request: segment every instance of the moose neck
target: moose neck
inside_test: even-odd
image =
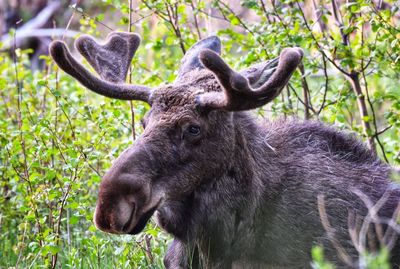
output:
[[[219,178],[217,178],[198,188],[194,195],[194,204],[196,212],[194,219],[196,224],[195,239],[201,253],[206,256],[210,260],[217,260],[221,257],[229,256],[235,252],[235,245],[238,249],[243,244],[248,244],[241,235],[248,234],[247,230],[252,230],[251,223],[257,213],[255,211],[261,199],[261,190],[265,190],[264,184],[261,179],[263,176],[256,171],[263,171],[258,168],[258,160],[265,158],[259,154],[269,154],[270,149],[260,148],[260,140],[258,136],[262,136],[260,128],[253,116],[244,112],[235,112],[233,117],[235,132],[234,158],[228,170]]]

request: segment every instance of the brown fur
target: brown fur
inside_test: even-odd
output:
[[[389,181],[390,166],[383,163],[355,137],[314,121],[284,120],[260,123],[250,113],[239,111],[262,105],[278,95],[302,57],[298,49],[286,50],[279,59],[252,67],[240,73],[234,72],[213,52],[207,51],[199,58],[211,71],[199,67],[199,59],[184,59],[184,70],[175,83],[145,92],[145,88],[115,84],[117,93],[113,93],[106,82],[81,73],[83,67],[77,64],[62,43],[56,43],[50,52],[62,68],[93,90],[107,96],[125,99],[139,99],[151,103],[151,109],[144,118],[145,129],[134,145],[124,151],[101,181],[95,216],[95,225],[105,232],[136,234],[143,230],[150,217],[155,214],[160,227],[175,237],[166,254],[164,262],[167,268],[310,268],[311,248],[316,245],[323,245],[327,260],[335,263],[338,268],[356,267],[359,254],[350,239],[348,222],[349,212],[362,220],[369,213],[364,202],[356,195],[356,191],[363,192],[375,204],[386,192],[389,196],[378,213],[380,218],[391,219],[400,199],[400,189]],[[334,229],[333,236],[352,260],[353,265],[344,262],[321,223],[317,198],[323,194],[328,219]],[[218,39],[214,38],[199,42],[186,57],[199,57],[205,48],[214,48],[218,54]],[[398,240],[391,253],[392,268],[400,268],[400,248]],[[371,245],[380,246],[375,235],[366,240]],[[391,229],[382,225],[384,232]],[[374,235],[374,225],[369,230]]]
[[[341,268],[347,268],[341,261],[321,225],[317,204],[317,195],[325,195],[329,217],[337,231],[337,236],[354,259],[359,256],[349,241],[347,218],[349,212],[354,211],[365,217],[366,209],[361,200],[352,193],[351,188],[361,189],[375,203],[391,185],[388,179],[389,167],[381,162],[361,143],[352,136],[336,131],[317,122],[304,122],[296,120],[281,120],[260,124],[247,112],[203,111],[196,106],[195,98],[199,89],[209,92],[216,91],[219,86],[206,70],[188,75],[188,83],[157,89],[153,94],[152,108],[145,119],[146,130],[133,148],[131,154],[123,154],[117,162],[124,162],[130,170],[139,165],[141,173],[134,173],[133,181],[139,181],[157,191],[163,190],[162,201],[156,212],[159,225],[176,238],[166,256],[166,268],[187,268],[190,259],[195,259],[192,266],[200,263],[202,267],[219,268],[247,266],[242,268],[269,268],[265,266],[280,266],[284,268],[308,268],[310,263],[310,252],[312,245],[324,245],[328,260],[334,262]],[[199,124],[204,133],[201,138],[181,137],[188,122]],[[395,189],[381,215],[390,217],[399,200],[400,191]],[[102,195],[102,190],[107,188],[106,182],[118,182],[118,176],[106,176],[100,187],[99,204],[114,205]],[[96,214],[97,225],[102,229],[103,213],[111,211],[105,207]],[[114,165],[110,172],[116,175],[120,174],[120,168]],[[114,191],[120,194],[119,188]]]

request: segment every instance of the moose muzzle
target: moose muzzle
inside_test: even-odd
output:
[[[161,196],[152,190],[149,178],[143,171],[143,166],[137,164],[143,163],[139,160],[146,156],[141,156],[143,152],[132,147],[125,151],[116,161],[110,170],[106,174],[101,182],[97,204],[94,216],[94,220],[96,227],[105,232],[121,234],[136,234],[142,231],[149,220],[159,206],[162,200]]]

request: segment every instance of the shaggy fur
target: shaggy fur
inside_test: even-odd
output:
[[[200,145],[190,146],[190,154],[195,160],[184,162],[184,171],[174,168],[173,177],[168,176],[159,180],[168,182],[168,187],[173,193],[174,198],[166,200],[157,211],[158,224],[176,238],[168,250],[165,260],[166,268],[187,268],[189,260],[195,268],[197,264],[209,268],[309,268],[311,260],[310,253],[312,246],[323,245],[327,260],[336,264],[340,268],[349,268],[339,257],[321,224],[316,197],[324,194],[327,213],[331,224],[335,229],[335,236],[353,259],[357,258],[358,254],[351,242],[348,229],[348,216],[350,212],[364,218],[368,212],[366,206],[354,193],[355,188],[362,191],[375,203],[381,198],[385,191],[390,191],[391,195],[385,205],[379,212],[380,217],[391,217],[399,202],[400,189],[394,187],[388,179],[391,168],[382,162],[368,149],[354,137],[317,122],[292,119],[260,123],[248,112],[231,112],[213,111],[204,116],[199,114],[195,118],[206,117],[208,138],[203,139]],[[184,96],[191,98],[191,88],[199,87],[214,93],[216,85],[214,80],[207,81],[207,71],[192,73],[193,85],[185,85]],[[166,96],[175,95],[178,108],[169,107],[174,113],[165,117],[174,122],[179,121],[181,105],[178,100],[182,100],[177,92],[164,91]],[[393,250],[393,268],[397,268],[399,263],[399,246]],[[182,191],[181,186],[187,179],[193,184],[189,190]],[[171,157],[170,153],[164,151],[158,152],[152,155]],[[190,102],[184,100],[184,111],[190,109]],[[180,149],[182,155],[186,150]]]
[[[209,58],[207,65],[213,72],[198,67],[198,60],[186,59],[184,71],[173,85],[160,87],[145,96],[141,87],[138,92],[119,92],[117,98],[142,97],[153,106],[144,119],[144,134],[118,158],[101,183],[95,217],[95,225],[106,232],[136,234],[142,231],[154,212],[160,226],[174,237],[164,259],[166,268],[310,268],[311,248],[316,245],[323,245],[326,259],[341,268],[350,268],[343,261],[333,243],[332,236],[340,243],[343,249],[355,263],[359,255],[352,243],[348,230],[353,227],[359,232],[359,223],[369,214],[366,206],[355,192],[362,192],[375,204],[385,193],[389,196],[378,213],[380,218],[391,218],[400,200],[400,189],[388,180],[391,168],[382,162],[354,136],[338,131],[319,122],[301,121],[294,119],[259,123],[250,112],[237,111],[243,108],[238,97],[231,103],[228,95],[236,95],[235,82],[228,86],[230,80],[223,77],[225,71],[234,77],[245,76],[249,93],[254,87],[266,92],[268,101],[277,95],[295,68],[291,63],[287,69],[282,69],[284,56],[277,60],[248,69],[240,73],[235,73],[213,52],[208,51],[200,58],[218,57],[213,64]],[[55,43],[50,51],[62,68],[82,82],[83,77],[77,73],[82,67],[71,66],[75,61],[62,43]],[[328,219],[335,232],[328,234],[322,225],[317,200],[323,195]],[[390,255],[393,268],[400,268],[400,248],[398,240]],[[367,242],[373,252],[379,247],[374,227],[370,226]],[[214,106],[201,97],[211,100],[212,96],[228,98]],[[269,83],[275,84],[269,79],[280,77],[280,87],[264,88]],[[265,100],[257,99],[253,102],[248,98],[246,108],[263,104]],[[349,228],[348,221],[349,214],[356,216],[357,222]],[[288,54],[296,57],[292,63],[297,63],[301,55],[295,50]],[[199,57],[201,46],[210,42],[203,42],[190,57]],[[113,97],[113,93],[91,89],[97,92]],[[83,82],[84,86],[92,87],[91,82]],[[276,75],[276,70],[289,73]],[[384,232],[391,228],[381,225]],[[194,65],[190,71],[191,61]]]

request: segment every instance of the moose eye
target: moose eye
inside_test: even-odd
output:
[[[187,130],[189,134],[194,135],[192,136],[196,136],[200,134],[200,127],[195,125],[189,125]]]

